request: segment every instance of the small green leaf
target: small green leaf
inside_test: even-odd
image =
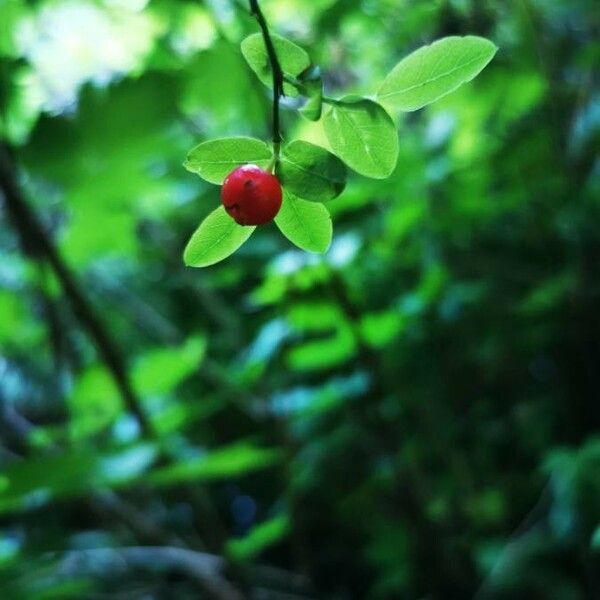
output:
[[[336,103],[324,118],[324,130],[333,150],[346,164],[359,174],[376,179],[386,178],[392,173],[396,165],[399,148],[396,127],[392,119],[382,106],[368,99],[348,96]]]
[[[479,74],[492,59],[497,51],[495,44],[484,38],[475,36],[457,37],[453,36],[441,39],[429,45],[420,48],[405,58],[389,73],[378,92],[377,99],[387,107],[407,111],[414,111],[432,102],[453,91]]]
[[[311,64],[310,58],[306,51],[291,41],[276,34],[271,35],[276,54],[284,74],[296,77],[306,70]],[[262,34],[256,33],[245,38],[241,44],[241,51],[248,64],[262,82],[272,88],[272,77],[270,63],[264,42]],[[289,96],[297,96],[298,92],[292,84],[284,83],[284,93]]]
[[[277,516],[252,528],[251,530],[245,537],[228,541],[226,545],[226,551],[229,556],[236,560],[250,560],[257,557],[262,551],[271,546],[278,543],[288,535],[291,527],[289,519],[285,516]]]
[[[308,96],[304,105],[299,109],[299,113],[305,118],[310,121],[317,121],[321,118],[322,112],[322,86],[316,95]]]
[[[292,194],[307,200],[322,202],[330,200],[338,196],[344,190],[346,178],[346,169],[343,163],[335,156],[323,148],[301,140],[296,140],[287,145],[283,149],[278,171],[278,175],[283,186]]]
[[[305,103],[299,110],[300,114],[310,121],[317,121],[321,118],[323,103],[323,83],[319,67],[313,66],[303,73],[299,78],[301,85],[300,91],[307,99]]]
[[[147,475],[146,481],[151,485],[167,486],[189,481],[203,481],[225,479],[243,476],[251,472],[268,468],[280,460],[280,453],[277,449],[260,447],[244,442],[240,442],[216,449],[196,458],[191,458],[159,468]]]
[[[206,340],[201,336],[189,338],[181,347],[160,347],[149,351],[137,361],[132,371],[132,377],[135,388],[142,396],[157,394],[165,394],[170,392],[183,381],[197,370],[203,358],[206,347]]]
[[[226,212],[224,207],[220,206],[206,217],[191,237],[184,251],[183,258],[186,265],[193,267],[206,267],[219,262],[233,253],[248,239],[255,229],[255,226],[240,226]]]
[[[71,416],[69,423],[70,434],[75,439],[82,439],[95,434],[111,425],[120,414],[123,407],[119,392],[109,372],[102,365],[94,364],[89,367],[78,376],[72,392],[68,399]]]
[[[325,206],[319,203],[303,200],[284,190],[284,198],[282,206],[274,221],[284,236],[288,238],[295,245],[304,250],[317,253],[325,253],[330,246],[332,237],[332,224],[329,212]]]
[[[185,168],[197,174],[208,182],[220,185],[234,169],[244,164],[254,164],[263,168],[267,168],[272,159],[272,151],[268,144],[258,139],[247,137],[231,137],[211,140],[201,143],[190,151],[184,164]]]

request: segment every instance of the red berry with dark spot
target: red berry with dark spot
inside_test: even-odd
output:
[[[229,215],[240,225],[261,225],[272,221],[279,211],[282,203],[282,192],[280,183],[275,176],[255,165],[248,164],[240,167],[231,172],[225,180],[222,187],[221,194],[222,202]]]

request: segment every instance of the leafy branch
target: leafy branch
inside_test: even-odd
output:
[[[273,89],[273,147],[258,139],[237,137],[208,140],[198,145],[188,153],[185,167],[211,183],[222,185],[232,172],[248,163],[263,169],[274,170],[283,192],[283,201],[273,218],[281,233],[296,246],[307,251],[321,254],[327,251],[332,241],[332,226],[329,210],[324,204],[340,195],[345,187],[347,167],[359,174],[374,179],[387,179],[396,168],[400,148],[394,112],[417,110],[443,97],[474,78],[491,60],[498,49],[491,41],[477,36],[447,37],[417,50],[399,62],[386,77],[375,95],[365,97],[350,95],[335,99],[325,94],[320,68],[312,62],[308,53],[292,41],[271,32],[257,0],[250,0],[250,12],[258,22],[261,32],[249,35],[241,43],[242,55],[259,80]],[[194,267],[205,267],[221,261],[241,247],[255,230],[234,221],[222,206],[206,217],[190,238],[183,254],[185,264]],[[321,122],[330,150],[298,139],[282,145],[280,120],[280,98],[284,95],[304,98],[297,111],[306,119]]]
[[[256,19],[261,30],[271,69],[272,74],[273,96],[273,102],[272,129],[274,149],[275,161],[278,159],[280,146],[282,138],[281,134],[280,117],[280,98],[284,93],[283,87],[284,79],[284,74],[273,43],[267,22],[257,0],[249,0],[250,4],[250,12]]]

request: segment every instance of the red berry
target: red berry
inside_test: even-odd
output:
[[[279,211],[282,203],[282,191],[278,179],[273,175],[255,165],[249,164],[239,167],[229,174],[225,180],[221,192],[222,203],[229,215],[240,225],[261,225],[272,221]]]

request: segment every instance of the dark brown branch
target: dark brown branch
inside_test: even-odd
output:
[[[0,144],[0,189],[3,195],[7,212],[17,231],[24,251],[36,260],[45,261],[50,265],[58,279],[75,315],[94,343],[102,360],[111,374],[120,392],[126,407],[137,419],[144,434],[151,438],[153,434],[152,425],[142,409],[140,401],[135,392],[127,373],[123,359],[106,329],[78,284],[74,275],[63,259],[49,234],[30,206],[18,182],[16,165],[11,148],[5,144]]]
[[[250,12],[256,19],[261,30],[272,72],[273,86],[273,138],[275,157],[278,158],[280,145],[282,141],[279,108],[280,98],[283,94],[284,75],[270,34],[268,25],[259,5],[258,0],[249,0],[250,4]]]

